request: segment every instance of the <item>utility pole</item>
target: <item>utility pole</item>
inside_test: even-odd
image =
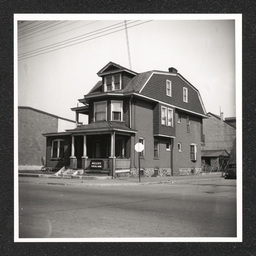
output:
[[[131,62],[130,52],[129,45],[128,31],[127,26],[126,20],[124,21],[125,25],[126,36],[127,46],[128,55],[129,63],[129,68],[132,69]]]

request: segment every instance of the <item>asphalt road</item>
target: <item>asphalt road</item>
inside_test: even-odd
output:
[[[223,180],[213,181],[203,181],[187,184],[155,184],[139,186],[113,186],[99,187],[71,186],[31,184],[19,183],[19,238],[108,238],[159,237],[236,237],[236,180]]]

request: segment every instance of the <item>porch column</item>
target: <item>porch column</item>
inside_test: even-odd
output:
[[[75,138],[73,134],[72,136],[71,149],[70,164],[70,168],[73,169],[77,169],[77,160],[75,154]]]
[[[116,159],[115,154],[115,133],[114,131],[111,135],[111,156],[108,158],[110,158],[109,161],[110,171],[113,178],[115,175],[115,157]]]
[[[89,163],[87,153],[87,139],[86,135],[83,135],[83,149],[82,164],[82,169],[87,169],[89,167]]]

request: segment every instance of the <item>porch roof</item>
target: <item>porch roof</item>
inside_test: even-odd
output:
[[[226,156],[228,157],[229,155],[227,151],[225,150],[202,150],[201,153],[201,157],[215,157]]]
[[[65,130],[68,132],[75,133],[92,133],[90,134],[101,132],[109,132],[116,131],[135,134],[137,131],[126,126],[124,122],[103,121],[102,121],[98,121],[100,122],[93,122],[89,124],[85,125],[78,126],[77,128],[69,130]]]

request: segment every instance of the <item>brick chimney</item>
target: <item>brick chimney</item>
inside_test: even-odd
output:
[[[173,67],[171,67],[168,69],[170,73],[173,73],[175,74],[179,71]]]
[[[224,121],[224,113],[222,112],[220,112],[220,117],[221,121]]]

